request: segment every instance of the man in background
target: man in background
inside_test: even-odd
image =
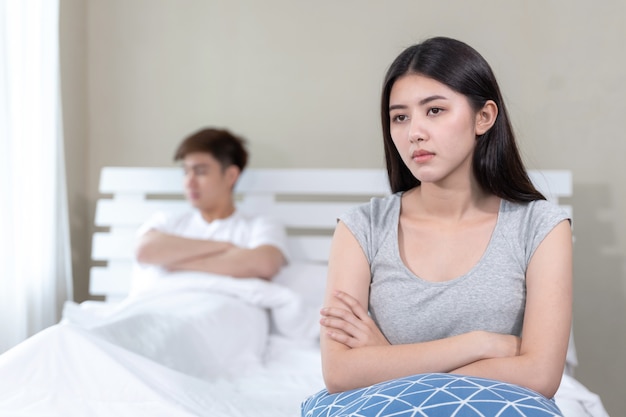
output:
[[[182,214],[157,213],[140,228],[136,254],[140,270],[134,277],[133,287],[149,285],[150,278],[166,272],[183,271],[196,271],[241,278],[252,277],[270,280],[286,262],[286,233],[282,226],[268,218],[246,214],[237,210],[234,200],[233,189],[247,163],[248,153],[245,147],[245,140],[223,129],[205,128],[191,135],[182,141],[175,152],[174,161],[181,161],[185,173],[184,182],[186,197],[192,207]],[[153,273],[141,274],[145,272],[151,269]]]

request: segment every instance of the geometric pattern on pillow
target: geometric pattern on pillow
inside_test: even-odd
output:
[[[380,383],[364,388],[333,394],[323,390],[309,398],[302,405],[302,417],[310,417],[463,417],[561,417],[562,415],[555,402],[530,389],[490,379],[442,373],[430,373],[410,376]]]

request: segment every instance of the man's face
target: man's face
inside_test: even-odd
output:
[[[227,168],[223,168],[219,161],[210,154],[202,152],[195,152],[185,156],[183,160],[183,166],[185,174],[184,184],[188,201],[196,208],[202,211],[211,211],[225,202],[229,202],[231,198],[232,188],[236,179],[236,168],[233,166]]]

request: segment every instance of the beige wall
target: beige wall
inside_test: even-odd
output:
[[[428,36],[445,35],[460,38],[477,48],[491,63],[501,83],[529,167],[569,169],[574,172],[575,248],[575,288],[574,327],[580,362],[576,376],[591,389],[601,394],[611,416],[626,416],[626,260],[626,210],[624,116],[626,112],[626,84],[624,80],[626,61],[626,3],[621,0],[598,2],[562,0],[513,2],[486,0],[431,2],[412,0],[375,1],[347,0],[296,1],[291,0],[62,0],[61,35],[64,107],[77,300],[86,299],[89,243],[99,169],[105,165],[154,166],[170,165],[173,148],[184,135],[206,125],[226,126],[249,138],[254,167],[383,167],[378,118],[379,89],[386,66],[405,47]]]
[[[90,210],[91,186],[88,181],[89,170],[87,149],[89,145],[87,126],[87,93],[86,84],[87,74],[86,10],[86,0],[60,0],[60,33],[61,92],[63,108],[64,140],[66,159],[66,168],[68,191],[68,204],[70,220],[70,237],[72,245],[72,264],[74,279],[74,291],[78,300],[85,299],[88,289],[88,277],[90,235],[92,231],[93,216]]]

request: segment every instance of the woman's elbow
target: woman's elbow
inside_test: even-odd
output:
[[[327,390],[330,394],[334,394],[340,392],[346,391],[350,389],[346,387],[346,383],[341,376],[338,372],[324,370],[323,375],[324,383]]]
[[[545,396],[545,397],[550,399],[554,397],[557,392],[561,382],[561,378],[558,378],[558,380],[545,383],[538,387],[536,390],[538,392]]]
[[[354,371],[347,369],[339,364],[335,364],[323,363],[322,371],[325,387],[330,394],[347,391],[353,389],[359,388],[358,384],[355,383]]]
[[[550,399],[554,397],[561,383],[562,373],[557,373],[543,370],[535,373],[535,377],[531,380],[527,387],[537,392]]]

